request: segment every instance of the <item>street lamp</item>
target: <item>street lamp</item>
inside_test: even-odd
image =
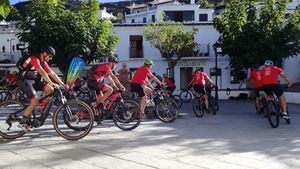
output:
[[[16,39],[12,38],[8,41],[10,41],[10,56],[12,52],[11,50],[12,46],[12,44],[11,42],[13,42],[11,41]]]
[[[218,76],[219,72],[218,71],[217,56],[222,54],[222,51],[221,44],[217,41],[213,46],[215,54],[215,82],[216,86],[215,95],[216,100],[218,100]]]

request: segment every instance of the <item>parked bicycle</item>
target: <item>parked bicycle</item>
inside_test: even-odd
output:
[[[192,100],[193,96],[193,94],[190,87],[186,89],[184,89],[182,90],[179,95],[183,103],[188,103]]]
[[[62,137],[69,140],[77,140],[82,138],[86,136],[91,130],[93,126],[94,118],[93,111],[88,105],[81,101],[77,100],[68,100],[64,97],[62,89],[55,89],[52,93],[39,99],[40,103],[44,99],[50,97],[46,105],[39,117],[35,110],[31,114],[30,122],[27,124],[31,127],[37,128],[43,126],[46,120],[49,115],[50,110],[53,104],[54,99],[59,98],[61,99],[62,104],[56,108],[53,114],[53,125],[56,132]],[[28,105],[24,105],[22,102],[13,100],[6,100],[0,103],[0,134],[3,138],[10,139],[15,139],[22,136],[26,133],[23,129],[19,128],[18,126],[21,120],[24,111]],[[79,114],[84,114],[86,118],[79,118]]]

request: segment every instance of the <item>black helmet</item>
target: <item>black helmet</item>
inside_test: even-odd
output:
[[[118,63],[119,61],[117,57],[111,56],[109,57],[108,58],[108,62],[113,62]]]
[[[41,48],[41,52],[45,52],[52,55],[53,57],[55,54],[55,49],[51,46],[45,46]]]

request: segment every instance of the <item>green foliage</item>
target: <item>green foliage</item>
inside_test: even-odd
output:
[[[193,30],[189,32],[185,31],[184,26],[182,23],[172,23],[168,21],[164,21],[160,20],[154,23],[148,23],[146,27],[145,28],[144,34],[145,38],[149,41],[152,46],[153,47],[158,49],[163,57],[167,60],[169,69],[170,69],[170,74],[173,78],[174,72],[174,68],[179,60],[184,56],[186,50],[192,50],[194,46],[193,38],[195,34],[196,30]],[[174,55],[178,55],[175,59]]]
[[[208,6],[208,0],[200,0],[197,2],[198,6],[199,4],[201,8],[207,8]]]
[[[22,20],[23,17],[22,16],[17,9],[12,6],[9,6],[10,10],[10,12],[6,18],[5,18],[1,16],[0,15],[0,20],[6,19],[4,20],[8,21],[18,21]]]
[[[223,54],[228,54],[231,59],[230,65],[236,68],[250,67],[253,64],[262,62],[267,59],[271,59],[275,61],[279,61],[290,56],[296,55],[300,50],[299,42],[296,35],[299,30],[299,10],[296,10],[294,15],[288,20],[285,19],[285,12],[287,4],[286,0],[276,2],[275,0],[265,0],[264,4],[260,10],[256,9],[255,0],[246,0],[242,1],[238,0],[231,0],[228,5],[223,18],[216,18],[214,21],[214,25],[221,35],[219,40],[222,45]]]
[[[9,15],[10,11],[11,7],[10,9],[9,3],[10,4],[8,0],[0,0],[0,17],[1,15],[4,19],[5,18]]]
[[[28,15],[20,22],[19,29],[23,30],[23,32],[17,35],[21,38],[21,40],[29,43],[31,51],[37,51],[43,45],[52,45],[56,50],[56,55],[54,58],[54,63],[64,72],[65,72],[72,57],[76,55],[82,55],[84,59],[87,63],[105,57],[113,52],[117,42],[117,37],[112,32],[112,24],[108,21],[98,21],[97,14],[99,7],[97,0],[91,0],[78,4],[78,9],[72,10],[67,9],[62,1],[38,0],[32,0],[32,2],[29,6]]]

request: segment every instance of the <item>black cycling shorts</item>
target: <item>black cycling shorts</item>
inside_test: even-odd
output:
[[[260,91],[263,91],[263,88],[261,87],[257,88],[252,89],[254,90],[255,97],[259,97],[260,95]]]
[[[32,97],[37,97],[37,91],[43,91],[44,89],[45,84],[44,83],[40,81],[28,80],[20,78],[20,79],[17,80],[17,84],[22,92],[24,92],[29,99],[34,98]]]
[[[169,94],[173,94],[174,90],[175,92],[176,87],[166,87],[166,89],[171,93]]]
[[[264,85],[263,88],[263,89],[268,96],[273,96],[273,92],[277,97],[279,97],[283,95],[283,90],[279,84],[272,84],[268,85]]]
[[[196,84],[195,83],[193,87],[196,92],[202,94],[202,95],[206,94],[206,91],[204,85]]]
[[[142,88],[141,84],[137,83],[131,83],[131,91],[134,92],[138,93],[139,97],[141,98],[145,96],[145,93],[143,87]]]

